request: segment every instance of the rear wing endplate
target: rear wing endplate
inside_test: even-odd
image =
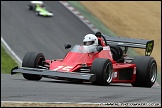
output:
[[[113,36],[106,36],[104,35],[105,38],[108,44],[110,45],[112,45],[110,44],[115,45],[127,48],[128,47],[134,48],[138,48],[145,49],[145,56],[150,56],[153,50],[154,44],[154,40],[147,40],[143,39],[129,38],[125,37]]]

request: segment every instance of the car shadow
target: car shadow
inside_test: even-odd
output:
[[[34,82],[38,82],[53,83],[67,84],[76,85],[82,85],[95,86],[110,87],[132,87],[131,84],[117,83],[110,83],[110,85],[106,86],[99,85],[95,85],[90,82],[85,82],[87,81],[83,82],[70,81],[64,80],[59,80],[55,79],[43,78],[42,80],[38,81],[33,81]],[[31,81],[33,80],[19,79],[13,79],[15,80],[30,81]]]

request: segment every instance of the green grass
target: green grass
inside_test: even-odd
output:
[[[18,65],[9,55],[8,53],[7,55],[7,53],[3,47],[1,45],[1,73],[6,74],[10,74],[11,73],[11,69],[16,66]]]

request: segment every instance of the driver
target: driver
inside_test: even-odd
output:
[[[45,9],[46,7],[42,4],[36,4],[36,11],[40,11],[41,9]]]
[[[83,44],[86,46],[98,46],[98,41],[97,37],[93,34],[87,34],[84,38],[83,40]]]

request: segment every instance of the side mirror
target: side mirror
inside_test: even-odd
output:
[[[64,44],[65,49],[67,49],[71,48],[71,45],[69,44]]]
[[[103,49],[103,47],[101,46],[97,46],[96,48],[98,52],[101,52]]]

